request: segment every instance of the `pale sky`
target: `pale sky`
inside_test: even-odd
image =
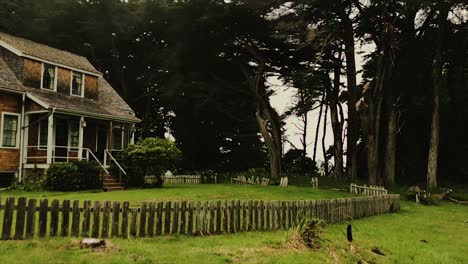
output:
[[[269,78],[268,82],[272,87],[275,92],[273,96],[270,97],[271,105],[277,110],[280,115],[294,105],[294,97],[296,89],[284,86],[282,82],[276,78]],[[284,128],[286,132],[285,133],[289,141],[291,141],[295,146],[299,148],[302,146],[300,140],[301,136],[300,131],[295,125],[301,123],[300,119],[294,116],[291,116],[285,120],[286,124]],[[315,132],[319,114],[319,109],[309,112],[308,118],[307,143],[308,143],[307,152],[308,156],[312,158],[313,152],[313,145],[315,137]],[[365,45],[358,50],[366,52],[363,54],[355,54],[356,58],[356,67],[358,72],[362,69],[363,57],[374,49],[373,45]],[[327,150],[330,145],[333,145],[333,134],[330,121],[330,115],[328,110],[327,125],[327,134],[325,139],[325,143]],[[324,161],[322,147],[323,124],[319,131],[319,138],[317,148],[317,161]],[[291,148],[292,148],[289,143],[284,143],[285,152]],[[346,119],[347,117],[347,105],[343,103],[343,108]],[[357,82],[358,84],[362,81],[361,74],[357,74]],[[344,75],[341,79],[346,83],[346,79]],[[322,125],[324,120],[322,116]],[[346,144],[344,146],[346,150]]]

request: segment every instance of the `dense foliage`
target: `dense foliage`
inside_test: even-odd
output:
[[[95,189],[100,189],[102,186],[102,182],[100,176],[101,169],[97,163],[92,161],[71,161],[73,162],[61,163],[55,163],[50,166],[47,171],[46,182],[45,187],[50,190],[59,191],[71,191]]]
[[[55,0],[32,1],[0,1],[0,30],[84,55],[99,69],[143,120],[137,134],[142,137],[163,137],[168,131],[175,137],[177,147],[182,151],[181,168],[187,170],[213,170],[227,172],[277,165],[271,172],[281,173],[282,157],[281,119],[269,103],[272,76],[297,89],[295,104],[288,113],[301,118],[303,128],[307,127],[309,110],[320,108],[321,118],[314,132],[333,133],[334,145],[328,149],[317,149],[319,138],[309,139],[306,128],[301,135],[300,160],[286,158],[296,171],[299,164],[303,173],[308,171],[308,155],[316,162],[316,151],[322,151],[326,159],[324,173],[339,178],[366,179],[373,184],[405,183],[435,185],[437,181],[464,182],[468,179],[468,145],[461,125],[468,122],[467,70],[468,66],[466,2],[454,0],[440,0],[356,1],[352,0],[246,1],[191,0],[187,1],[146,0],[69,1]],[[312,142],[315,146],[312,154],[305,150]],[[357,56],[364,52],[364,61]],[[356,78],[362,72],[362,82]]]
[[[127,173],[127,184],[130,186],[140,186],[138,187],[149,185],[149,187],[159,187],[163,184],[161,177],[162,173],[167,170],[174,170],[181,157],[181,152],[171,140],[150,137],[139,141],[134,145],[130,145],[120,153],[120,157],[121,163],[126,171]],[[155,176],[150,180],[145,181],[146,176]]]

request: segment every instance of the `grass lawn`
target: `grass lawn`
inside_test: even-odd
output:
[[[437,206],[423,206],[408,202],[402,201],[400,213],[381,215],[353,221],[354,248],[351,252],[345,236],[346,223],[327,226],[323,235],[324,241],[321,250],[312,250],[308,249],[294,250],[285,245],[286,231],[270,232],[257,232],[205,237],[163,237],[151,239],[110,239],[112,245],[109,249],[96,251],[78,249],[79,240],[72,238],[22,241],[0,241],[0,255],[3,263],[451,263],[467,263],[468,257],[468,207],[444,202]],[[274,193],[257,196],[248,192],[257,190],[249,187],[240,193],[249,199],[262,198],[277,198]],[[305,198],[304,195],[313,195],[298,188],[295,198]],[[179,198],[204,199],[208,197],[196,196],[188,196],[181,194]],[[382,256],[370,252],[375,246],[386,255]],[[232,194],[224,194],[221,199],[241,198]],[[79,199],[98,199],[80,194]],[[72,198],[61,193],[60,198]],[[145,189],[139,191],[145,193]]]
[[[323,189],[315,189],[308,187],[300,187],[290,186],[286,188],[275,186],[240,185],[222,184],[213,185],[213,184],[169,184],[160,189],[131,189],[123,191],[106,192],[100,191],[64,192],[55,192],[43,191],[37,192],[15,191],[6,190],[0,192],[0,197],[6,197],[11,196],[18,197],[60,199],[102,201],[108,200],[113,201],[130,201],[132,206],[138,206],[141,201],[187,200],[227,200],[231,199],[250,200],[294,200],[327,199],[345,197],[350,197],[350,193]]]

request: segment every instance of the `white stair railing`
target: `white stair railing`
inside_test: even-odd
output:
[[[105,152],[104,158],[106,167],[107,165],[107,156],[109,156],[110,160],[116,164],[119,169],[119,182],[122,183],[122,178],[121,173],[124,173],[122,174],[127,175],[126,171],[125,171],[119,163],[113,156],[110,151],[106,149]]]

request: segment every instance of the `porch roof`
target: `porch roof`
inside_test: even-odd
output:
[[[104,119],[125,121],[135,123],[141,121],[135,115],[133,111],[120,97],[107,82],[103,77],[99,77],[99,92],[97,101],[85,98],[73,97],[52,91],[51,91],[29,87],[24,87],[28,95],[32,95],[31,99],[37,103],[39,103],[49,109],[56,108],[59,112],[63,112],[80,115],[95,117],[100,117]]]

